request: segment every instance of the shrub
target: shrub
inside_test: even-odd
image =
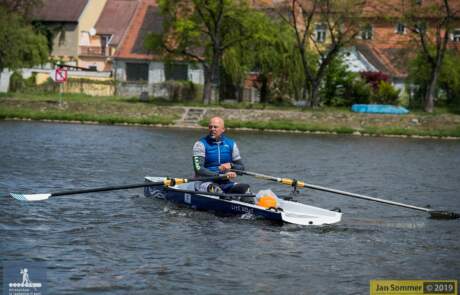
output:
[[[17,92],[26,90],[29,88],[33,88],[36,84],[36,78],[34,74],[30,77],[26,79],[24,79],[20,73],[16,72],[15,72],[11,75],[10,80],[9,90],[12,92]]]
[[[356,103],[365,104],[369,103],[372,95],[372,87],[366,82],[362,79],[358,77],[354,79],[350,89],[350,93],[349,95],[352,99],[350,104],[349,105]]]
[[[397,102],[399,98],[400,90],[392,86],[392,84],[384,81],[380,81],[379,85],[377,90],[372,97],[372,102],[376,103],[387,104],[397,104]]]
[[[384,81],[385,82],[389,82],[390,78],[390,77],[382,72],[376,72],[369,71],[365,72],[361,72],[360,74],[363,79],[372,86],[372,87],[374,91],[378,91],[380,82]]]
[[[320,95],[324,104],[331,106],[350,106],[355,103],[368,103],[372,92],[371,86],[364,81],[360,76],[355,73],[348,71],[347,67],[340,58],[338,58],[330,64],[321,89]]]

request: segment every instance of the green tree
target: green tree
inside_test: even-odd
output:
[[[4,68],[14,69],[42,64],[47,61],[48,55],[47,39],[41,35],[36,33],[33,28],[24,21],[23,17],[18,14],[8,11],[5,7],[0,5],[0,73]]]
[[[303,88],[303,97],[306,101],[308,106],[318,106],[320,102],[319,91],[328,67],[339,54],[341,49],[353,42],[360,30],[360,15],[364,2],[361,0],[346,0],[342,1],[326,0],[314,0],[310,1],[290,0],[280,6],[280,16],[292,27],[296,42],[296,47],[300,56],[305,78]],[[287,16],[282,12],[289,11]]]
[[[146,48],[163,53],[165,58],[180,58],[201,63],[204,69],[205,82],[202,101],[206,104],[213,102],[217,103],[220,83],[220,71],[223,57],[225,52],[240,42],[253,38],[254,34],[253,25],[255,24],[252,18],[254,12],[248,6],[246,1],[232,0],[162,0],[159,2],[162,13],[165,17],[162,34],[152,33],[146,38],[145,43]]]
[[[453,9],[449,0],[444,0],[440,1],[426,1],[426,4],[409,2],[409,7],[404,7],[403,18],[406,24],[410,30],[420,52],[419,57],[429,66],[428,79],[424,89],[424,110],[427,112],[433,112],[434,104],[437,94],[436,90],[449,40],[454,24],[454,20],[459,18],[459,12]]]
[[[226,51],[223,58],[223,66],[226,72],[236,84],[240,84],[240,90],[249,72],[257,72],[259,84],[259,89],[261,93],[261,101],[266,102],[284,97],[299,99],[304,78],[299,56],[295,48],[295,40],[291,31],[291,27],[282,22],[278,19],[273,19],[265,14],[259,14],[252,18],[258,26],[254,28],[257,32],[252,39],[244,41]]]
[[[436,93],[440,92],[444,94],[444,97],[440,96],[437,97],[437,103],[441,102],[443,97],[445,100],[446,104],[456,106],[460,105],[460,65],[458,62],[458,52],[454,50],[447,50],[443,59],[443,62],[439,76],[437,87],[435,90]],[[415,86],[415,90],[413,94],[411,105],[415,107],[420,107],[424,105],[424,100],[427,89],[430,82],[432,69],[431,69],[430,64],[426,63],[425,58],[419,53],[411,62],[409,66],[409,74],[406,83],[408,88],[411,85]]]

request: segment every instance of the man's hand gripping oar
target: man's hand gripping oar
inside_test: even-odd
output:
[[[237,173],[256,177],[257,178],[274,181],[280,183],[298,188],[308,188],[316,190],[328,192],[350,197],[367,200],[410,209],[426,212],[430,214],[431,218],[438,219],[455,219],[460,218],[460,214],[454,212],[439,210],[435,210],[402,203],[368,196],[334,189],[311,184],[305,183],[305,182],[293,179],[276,177],[262,174],[248,171],[232,170]]]
[[[57,192],[34,194],[10,193],[9,196],[21,201],[40,201],[49,199],[50,197],[59,196],[73,195],[78,194],[98,192],[130,189],[143,187],[156,186],[161,186],[170,187],[174,186],[178,184],[187,183],[193,181],[215,181],[223,178],[227,179],[227,176],[217,176],[219,177],[198,178],[194,179],[176,178],[166,178],[165,180],[156,182],[147,182],[135,184],[131,184],[116,186],[110,186],[94,188],[70,190]]]

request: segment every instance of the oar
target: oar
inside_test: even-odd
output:
[[[187,183],[193,181],[215,181],[223,178],[227,179],[227,176],[217,176],[219,177],[199,178],[194,179],[176,178],[166,178],[165,180],[156,182],[146,182],[135,184],[131,184],[115,186],[110,186],[94,188],[84,189],[70,190],[57,192],[33,194],[10,193],[9,196],[21,201],[37,201],[46,200],[51,197],[58,196],[62,196],[87,193],[108,191],[130,189],[151,186],[159,186],[163,185],[167,187],[173,186],[177,184]]]
[[[306,183],[305,182],[287,178],[281,178],[262,174],[248,171],[243,171],[231,169],[236,173],[248,175],[253,176],[257,178],[274,181],[287,185],[300,188],[308,188],[316,190],[328,192],[350,197],[372,201],[406,208],[426,212],[430,214],[432,218],[441,219],[453,219],[460,218],[460,214],[454,212],[430,209],[402,203],[368,196],[339,190],[320,186]]]

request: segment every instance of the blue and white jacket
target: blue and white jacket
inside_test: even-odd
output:
[[[218,167],[222,164],[226,163],[230,163],[233,169],[244,170],[244,166],[242,163],[240,153],[236,142],[232,139],[223,135],[221,137],[219,141],[217,141],[209,136],[207,136],[202,138],[193,145],[193,164],[196,176],[211,176],[218,175],[219,171]]]

